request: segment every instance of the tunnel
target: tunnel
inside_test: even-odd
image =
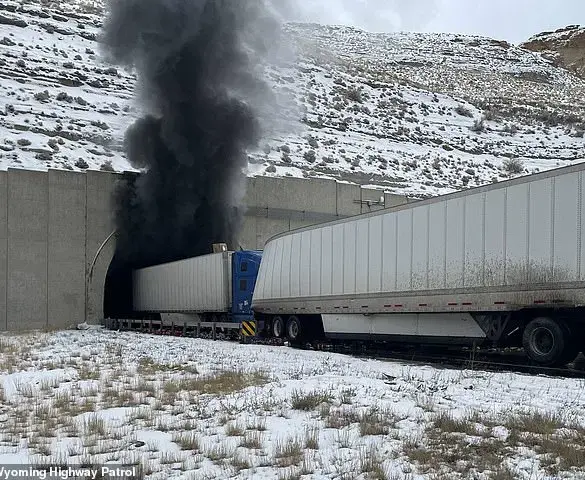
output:
[[[107,271],[104,289],[104,304],[103,306],[105,318],[133,318],[132,299],[132,268],[127,264],[119,260],[119,256],[116,252]]]

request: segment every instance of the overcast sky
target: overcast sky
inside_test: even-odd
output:
[[[297,0],[298,9],[294,15],[296,20],[352,25],[371,31],[412,31],[462,33],[482,35],[515,43],[520,43],[535,34],[547,30],[552,30],[573,24],[585,24],[585,0]]]

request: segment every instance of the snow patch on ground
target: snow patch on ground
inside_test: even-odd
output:
[[[0,462],[46,464],[61,462],[120,462],[139,465],[148,478],[309,478],[448,478],[579,478],[585,463],[585,412],[584,381],[504,373],[446,369],[294,349],[91,329],[56,333],[0,336],[2,371],[0,382],[2,388]]]

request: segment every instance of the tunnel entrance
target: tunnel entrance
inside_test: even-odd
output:
[[[105,318],[134,318],[132,306],[132,269],[130,265],[120,260],[118,253],[115,253],[106,275],[104,291],[104,304],[103,306]]]

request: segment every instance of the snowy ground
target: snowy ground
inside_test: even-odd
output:
[[[303,478],[416,479],[428,478],[521,479],[584,478],[585,458],[585,381],[420,367],[399,363],[357,359],[343,355],[270,347],[97,330],[0,336],[1,385],[0,429],[1,437],[0,464],[31,462],[36,465],[111,462],[138,464],[148,478],[250,478],[283,479]]]

